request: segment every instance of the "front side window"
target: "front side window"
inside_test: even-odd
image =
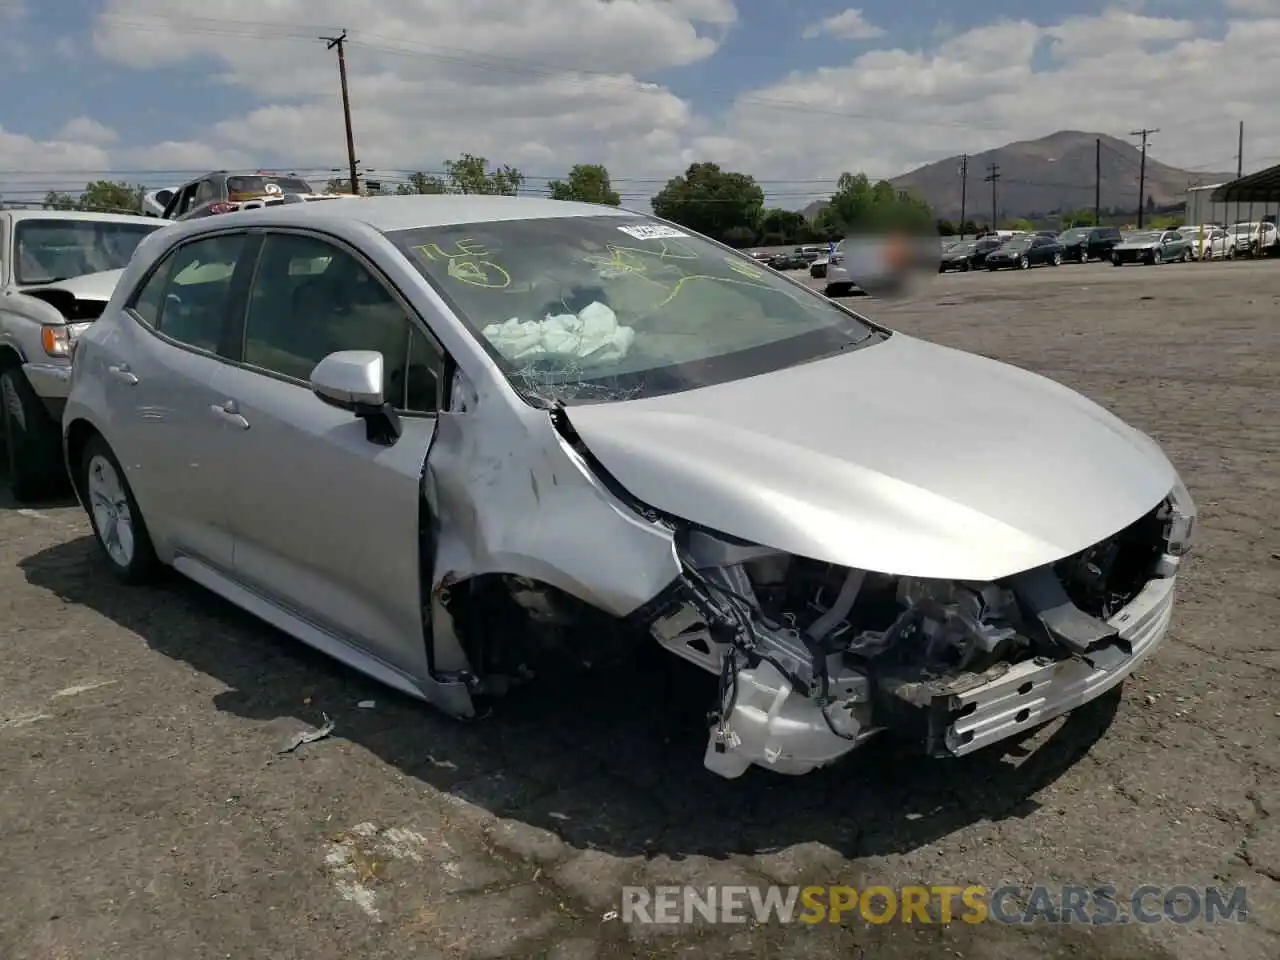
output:
[[[536,402],[583,403],[670,393],[768,372],[823,357],[876,339],[876,329],[858,317],[745,257],[674,227],[645,218],[602,216],[503,221],[394,231],[387,236],[444,298],[521,394]]]
[[[210,352],[217,352],[222,341],[232,305],[232,278],[248,238],[243,234],[229,234],[204,238],[179,247],[145,285],[133,305],[133,310],[167,337],[191,347]],[[163,298],[159,299],[153,291],[156,284],[162,285]],[[155,318],[152,322],[145,311],[153,311]]]
[[[115,222],[106,220],[34,218],[18,220],[15,232],[14,278],[19,285],[47,284],[87,274],[123,268],[127,265],[137,247],[146,236],[164,225],[160,223]]]
[[[246,363],[302,382],[308,382],[317,363],[330,353],[346,350],[375,350],[382,353],[384,362],[384,396],[398,409],[426,413],[435,412],[443,356],[433,341],[415,327],[401,302],[354,255],[319,238],[279,234],[268,236],[264,242],[249,299],[243,356]]]

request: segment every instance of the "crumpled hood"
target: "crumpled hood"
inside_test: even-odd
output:
[[[47,291],[55,290],[69,292],[75,299],[108,302],[124,271],[123,268],[77,276],[57,283],[44,285],[33,289]]]
[[[632,495],[661,511],[746,540],[830,563],[893,574],[952,579],[994,580],[1069,556],[1119,531],[1157,505],[1174,487],[1177,474],[1155,443],[1084,397],[1053,381],[992,360],[896,334],[884,342],[774,373],[663,397],[567,408],[568,419],[594,457]]]
[[[1112,249],[1117,251],[1132,250],[1147,250],[1159,246],[1159,241],[1135,241],[1133,242],[1122,242],[1115,245]]]

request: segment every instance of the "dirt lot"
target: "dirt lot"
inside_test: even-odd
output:
[[[904,303],[865,302],[866,311],[903,330],[1026,366],[1076,387],[1157,437],[1181,469],[1202,510],[1197,556],[1184,578],[1170,640],[1120,697],[1099,704],[1019,745],[951,763],[908,760],[877,744],[838,768],[793,782],[757,772],[730,784],[701,771],[706,693],[680,665],[650,657],[633,673],[600,674],[592,688],[532,690],[489,719],[463,726],[358,678],[185,583],[131,591],[114,589],[96,560],[80,510],[64,503],[24,511],[0,502],[0,858],[0,957],[15,960],[202,960],[206,958],[644,957],[1107,958],[1277,958],[1280,949],[1280,570],[1280,263],[1113,269],[1102,265],[937,278]],[[1251,915],[1247,924],[1126,926],[880,925],[654,928],[606,920],[624,883],[772,883],[1031,883],[1248,885]],[[320,724],[324,713],[337,724],[330,738],[280,754],[289,735]]]

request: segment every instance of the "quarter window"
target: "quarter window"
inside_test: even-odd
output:
[[[180,247],[142,290],[134,307],[135,311],[167,337],[201,350],[217,352],[222,339],[232,300],[232,280],[238,259],[247,241],[245,234],[230,234],[205,238]],[[153,283],[164,290],[164,300],[156,304],[152,289]],[[150,320],[143,311],[154,309],[155,320]]]
[[[347,350],[377,350],[384,359],[384,395],[397,409],[427,413],[436,411],[442,356],[436,344],[414,325],[400,301],[354,255],[315,237],[279,234],[265,238],[249,301],[243,356],[246,363],[299,381],[308,382],[316,364],[330,353]]]

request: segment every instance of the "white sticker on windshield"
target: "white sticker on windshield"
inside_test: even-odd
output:
[[[672,227],[660,224],[623,225],[617,229],[637,239],[641,240],[675,238],[687,238],[688,234]]]

